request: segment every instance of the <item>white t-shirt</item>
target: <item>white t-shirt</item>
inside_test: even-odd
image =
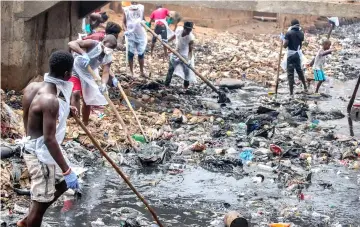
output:
[[[137,38],[139,36],[143,37],[146,32],[140,23],[143,19],[144,15],[144,6],[140,4],[135,4],[137,5],[132,5],[128,7],[125,7],[124,10],[126,18],[127,27],[127,31],[134,34]]]
[[[182,37],[182,33],[184,29],[183,27],[177,27],[176,32],[175,30],[176,42],[176,49],[179,53],[181,55],[184,57],[188,58],[189,50],[189,44],[190,42],[195,40],[195,38],[192,32],[190,32],[190,34],[184,37]]]
[[[326,60],[326,56],[327,55],[323,56],[322,55],[324,51],[323,49],[320,49],[317,54],[315,58],[314,65],[313,64],[313,69],[318,70],[322,70]]]

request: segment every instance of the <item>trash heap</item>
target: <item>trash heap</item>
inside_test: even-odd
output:
[[[277,36],[261,35],[249,38],[225,32],[210,36],[200,36],[195,46],[196,59],[195,68],[231,96],[233,103],[227,104],[218,104],[215,100],[217,95],[203,83],[198,83],[185,92],[181,87],[180,82],[174,78],[172,88],[165,88],[162,84],[167,72],[168,63],[162,61],[162,49],[158,44],[154,59],[146,58],[146,67],[149,78],[130,77],[127,73],[124,52],[117,52],[112,68],[121,82],[143,126],[150,142],[146,143],[135,120],[118,91],[110,89],[110,96],[128,128],[129,132],[140,148],[140,153],[131,149],[121,126],[109,108],[93,108],[88,128],[101,145],[120,166],[141,168],[156,167],[163,169],[170,175],[180,175],[187,171],[185,166],[200,167],[207,171],[240,179],[250,179],[250,190],[265,184],[276,188],[276,199],[272,206],[264,199],[255,194],[239,192],[237,204],[245,204],[243,216],[255,226],[261,226],[273,222],[301,223],[298,226],[312,226],[338,223],[339,215],[329,215],[326,209],[320,211],[308,204],[312,198],[307,193],[311,187],[334,190],[332,178],[318,179],[326,172],[356,181],[360,179],[356,174],[359,170],[360,142],[359,138],[338,134],[336,128],[327,124],[329,120],[344,119],[345,115],[340,111],[324,111],[309,103],[306,96],[296,96],[295,100],[280,96],[276,99],[266,95],[264,86],[272,85],[276,75],[278,54],[280,42]],[[23,133],[16,127],[9,125],[6,129],[17,129],[2,135],[2,140],[7,142],[13,151],[5,160],[2,151],[1,210],[8,214],[20,207],[17,198],[28,200],[29,190],[29,179],[18,148],[12,148],[15,139],[20,138]],[[69,119],[66,137],[63,146],[66,150],[71,161],[84,168],[96,168],[107,164],[93,145],[90,140],[73,119]],[[346,44],[340,37],[331,39],[337,47],[343,46],[343,51],[330,57],[332,64],[325,69],[328,74],[343,80],[350,79],[360,70],[352,67],[354,74],[344,73],[343,68],[347,59],[359,56],[357,43]],[[5,107],[6,103],[14,109],[21,109],[21,96],[9,91],[3,99],[2,118],[4,109],[5,122],[18,125],[21,119],[13,120],[13,112],[22,112]],[[318,50],[320,38],[315,35],[308,34],[306,39],[308,43],[304,48],[305,55],[310,60]],[[92,224],[103,226],[104,222],[95,217]],[[251,96],[250,100],[241,100],[239,94]],[[353,220],[340,219],[342,223],[354,224]],[[232,204],[225,207],[225,211],[237,206]],[[343,190],[352,190],[344,186]]]

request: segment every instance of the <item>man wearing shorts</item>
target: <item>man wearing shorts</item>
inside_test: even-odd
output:
[[[144,58],[147,42],[147,37],[145,29],[142,27],[141,23],[144,19],[144,6],[135,2],[131,2],[130,6],[123,8],[124,12],[123,18],[124,34],[127,40],[127,54],[130,71],[132,76],[134,75],[133,68],[133,60],[136,52],[137,52],[140,69],[140,76],[145,77],[144,68]]]
[[[169,15],[169,10],[165,8],[162,8],[161,4],[156,6],[157,9],[151,13],[149,25],[147,26],[151,27],[151,23],[154,22],[155,22],[155,27],[154,32],[158,35],[160,35],[162,40],[165,41],[167,41],[167,29],[168,25],[164,23],[168,23],[166,21],[166,19]],[[151,51],[151,56],[153,56],[153,50],[157,39],[155,37],[152,38]],[[164,62],[167,57],[167,50],[165,46],[164,47]]]
[[[321,95],[318,93],[321,85],[326,79],[325,73],[324,73],[323,69],[326,59],[327,55],[331,54],[333,52],[337,50],[335,49],[330,49],[331,45],[331,41],[330,40],[326,40],[322,43],[322,47],[318,52],[316,56],[307,66],[309,67],[313,67],[314,79],[314,80],[318,82],[315,92],[316,95]]]
[[[24,146],[22,150],[24,159],[31,179],[31,206],[28,215],[20,221],[17,222],[17,226],[22,227],[30,226],[33,227],[40,227],[42,222],[43,217],[48,207],[62,195],[68,188],[75,189],[79,188],[77,177],[70,167],[59,146],[62,142],[64,138],[66,129],[66,122],[70,109],[70,99],[72,84],[67,81],[71,74],[74,60],[70,53],[63,51],[56,51],[50,56],[49,63],[50,72],[44,76],[44,82],[35,82],[31,83],[25,88],[22,102],[24,111],[23,116],[24,126],[27,138],[22,141]],[[58,91],[64,95],[66,102],[58,97]]]

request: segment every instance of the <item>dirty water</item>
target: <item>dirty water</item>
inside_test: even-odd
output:
[[[300,202],[295,194],[285,189],[283,184],[276,180],[277,175],[260,169],[245,166],[235,173],[225,173],[209,171],[192,162],[180,162],[182,173],[173,175],[168,172],[169,166],[179,159],[174,159],[169,162],[152,167],[122,167],[134,185],[155,209],[163,222],[167,226],[221,226],[222,215],[231,210],[238,210],[255,226],[265,226],[270,222],[291,222],[298,226],[335,226],[337,222],[343,226],[360,226],[359,214],[359,182],[360,176],[358,170],[352,170],[332,162],[328,165],[318,164],[311,167],[313,174],[311,185],[302,191],[306,198]],[[121,215],[116,211],[124,207],[132,208],[141,213],[148,221],[152,222],[151,216],[141,203],[113,169],[105,167],[91,167],[84,178],[83,193],[81,200],[77,201],[72,209],[59,216],[62,205],[55,206],[49,210],[45,221],[62,223],[66,226],[86,226],[100,218],[106,226],[120,226]],[[219,115],[224,116],[233,111],[248,111],[260,105],[259,99],[267,96],[267,89],[255,86],[247,86],[243,89],[228,93],[232,103],[214,112]],[[335,106],[345,114],[347,103],[338,97],[344,97],[348,100],[356,81],[350,80],[345,82],[335,81],[330,91],[332,98],[327,98],[316,101],[306,101],[310,103],[316,102],[321,110],[329,111]],[[336,132],[348,136],[350,132],[347,117],[341,119],[325,121],[321,123],[336,126]],[[360,137],[360,121],[353,121],[353,130],[356,138]],[[223,138],[223,144],[228,147],[236,147],[236,141],[232,138]],[[265,175],[264,183],[254,183],[252,179],[258,173]],[[217,101],[207,96],[200,98],[204,101]],[[279,90],[287,90],[286,84]],[[330,187],[323,187],[324,183]],[[287,95],[282,93],[279,97]],[[205,110],[194,110],[200,112]]]

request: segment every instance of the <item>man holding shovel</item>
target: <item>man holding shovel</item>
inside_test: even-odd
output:
[[[291,26],[285,36],[282,33],[280,37],[283,41],[283,47],[288,48],[287,57],[287,73],[290,92],[290,96],[293,96],[294,85],[295,83],[294,76],[294,72],[296,69],[297,74],[303,85],[305,92],[307,92],[307,88],[303,71],[301,65],[302,50],[301,52],[302,43],[304,40],[304,34],[301,30],[299,20],[295,19],[291,21]]]
[[[196,77],[193,71],[188,68],[188,65],[194,65],[193,52],[193,46],[195,38],[192,32],[193,26],[193,22],[185,22],[183,27],[178,27],[175,32],[175,34],[168,40],[171,41],[176,39],[176,51],[183,57],[188,61],[188,64],[184,64],[178,57],[173,54],[170,55],[169,69],[167,75],[165,82],[165,86],[169,87],[172,79],[173,74],[174,74],[184,79],[184,87],[186,90],[189,86],[190,82],[196,82]]]
[[[71,104],[80,109],[80,102],[81,96],[83,101],[82,114],[82,118],[84,125],[88,124],[91,108],[91,106],[99,106],[108,104],[103,94],[103,93],[107,91],[107,84],[109,79],[110,67],[112,60],[112,52],[117,46],[117,39],[112,35],[107,35],[102,42],[91,40],[77,40],[69,42],[68,46],[75,54],[74,66],[71,78],[69,79],[74,85],[71,100]],[[98,74],[98,67],[103,66],[103,72],[101,84],[99,87],[88,70],[88,66]],[[113,81],[113,86],[117,87],[118,82],[114,76]]]
[[[24,112],[23,116],[24,126],[27,138],[25,138],[21,141],[23,145],[22,151],[23,157],[27,166],[31,180],[31,197],[32,203],[27,217],[17,222],[17,226],[22,227],[30,226],[33,227],[41,227],[42,219],[48,207],[55,201],[69,188],[76,190],[79,186],[77,176],[70,167],[69,162],[59,146],[65,137],[66,123],[70,110],[70,99],[72,88],[72,83],[67,81],[70,77],[74,59],[70,53],[63,51],[57,51],[50,56],[49,63],[50,72],[44,76],[44,82],[32,82],[25,88],[22,102]],[[65,100],[59,98],[59,92],[64,96]]]

